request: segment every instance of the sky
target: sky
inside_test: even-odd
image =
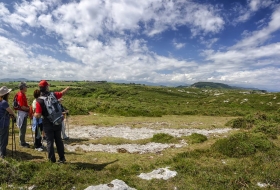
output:
[[[153,83],[172,86],[181,85],[188,85],[198,82],[217,82],[235,86],[248,87],[280,92],[280,0],[151,0],[16,0],[0,0],[0,78],[25,78],[31,80],[81,80],[122,82]]]

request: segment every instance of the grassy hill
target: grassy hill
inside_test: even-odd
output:
[[[223,89],[234,89],[234,87],[232,87],[226,84],[221,83],[207,82],[199,82],[192,84],[191,87],[204,88],[208,88]]]
[[[232,133],[225,135],[215,135],[207,138],[203,136],[179,137],[171,137],[164,134],[156,135],[152,138],[139,141],[130,141],[125,139],[108,137],[92,140],[85,138],[70,139],[67,143],[68,145],[83,144],[87,145],[94,144],[118,144],[129,143],[144,144],[150,142],[163,142],[167,143],[185,141],[189,144],[179,149],[171,148],[157,153],[141,154],[94,152],[88,152],[78,149],[74,152],[66,152],[67,163],[63,165],[48,163],[44,152],[36,152],[32,149],[24,149],[17,146],[17,155],[11,158],[11,138],[8,147],[8,159],[0,161],[0,179],[2,189],[15,188],[13,189],[26,188],[35,185],[37,189],[84,189],[90,185],[107,184],[114,179],[119,179],[124,181],[131,187],[138,189],[205,189],[260,189],[259,183],[270,189],[280,189],[280,139],[280,93],[267,93],[241,89],[221,88],[217,89],[184,87],[179,88],[102,82],[83,82],[51,81],[50,89],[58,91],[64,89],[67,85],[72,87],[64,98],[64,104],[70,111],[73,124],[77,126],[84,125],[111,126],[112,124],[121,126],[127,124],[139,128],[144,124],[160,123],[165,126],[173,129],[188,128],[191,123],[199,124],[207,115],[207,121],[211,124],[204,126],[196,125],[204,129],[214,129],[218,127],[229,127],[235,129]],[[136,176],[143,172],[148,173],[154,169],[168,166],[178,172],[177,176],[168,180],[160,180],[154,179],[149,181],[141,180]],[[29,104],[33,99],[32,94],[38,83],[29,82],[30,87],[27,94]],[[17,83],[4,83],[12,89],[11,97],[16,93]],[[28,139],[32,140],[31,131],[27,130]],[[16,127],[16,135],[18,138],[18,131]]]
[[[72,87],[65,96],[65,106],[70,110],[73,115],[85,115],[91,112],[97,112],[110,115],[131,116],[141,116],[158,117],[164,115],[194,115],[217,116],[244,116],[259,111],[273,114],[279,110],[279,100],[277,97],[280,93],[264,93],[260,91],[255,91],[240,89],[228,89],[224,88],[216,89],[203,89],[188,87],[177,88],[173,87],[151,86],[132,84],[127,84],[100,82],[90,82],[50,81],[51,86],[51,90],[59,91],[68,86]],[[33,100],[33,92],[37,87],[37,82],[28,82],[29,87],[27,95],[30,104]],[[11,93],[11,97],[18,91],[17,87],[17,83],[4,83],[10,88],[14,89]]]
[[[244,88],[240,87],[232,86],[225,84],[221,83],[209,82],[198,82],[193,84],[192,83],[191,87],[202,88],[219,89],[231,89],[248,90],[252,90],[256,91],[267,92],[264,90],[260,90],[256,88]]]

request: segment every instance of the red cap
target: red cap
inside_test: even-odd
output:
[[[49,86],[48,82],[45,80],[41,80],[39,84],[40,87],[44,87]]]

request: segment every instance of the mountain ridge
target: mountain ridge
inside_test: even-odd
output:
[[[151,86],[164,86],[169,87],[167,86],[176,87],[187,87],[204,88],[223,89],[235,89],[250,90],[263,91],[267,91],[265,90],[261,90],[257,88],[243,87],[235,86],[231,86],[223,83],[211,82],[198,82],[191,84],[180,85],[179,83],[156,83],[140,81],[130,81],[132,82],[126,81],[111,81],[109,82],[124,83],[128,83],[143,84]],[[15,82],[26,81],[24,82],[31,81],[35,81],[33,80],[32,80],[24,78],[2,78],[4,79],[0,79],[0,82]]]

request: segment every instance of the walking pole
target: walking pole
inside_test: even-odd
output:
[[[69,120],[66,119],[65,122],[65,127],[67,128],[68,134],[68,139],[69,137],[69,126],[66,125],[68,125],[67,122]],[[67,114],[68,113],[64,114],[67,115]],[[66,118],[66,115],[65,117]]]
[[[31,131],[33,143],[34,145],[35,141],[33,136],[33,132],[32,128],[33,120],[32,122],[30,117],[29,116],[30,121]],[[35,133],[35,135],[36,135],[36,134]]]
[[[15,151],[16,153],[16,146],[15,137],[14,126],[15,120],[16,119],[12,118],[12,158],[13,156],[13,152]]]
[[[16,155],[16,144],[15,135],[15,131],[13,137],[14,135],[14,143],[15,153]],[[14,124],[13,123],[13,128],[14,128]],[[16,121],[12,122],[14,123]]]
[[[12,118],[12,158],[13,156],[13,152],[14,150],[13,151],[14,145],[13,146],[14,141],[14,122]]]

